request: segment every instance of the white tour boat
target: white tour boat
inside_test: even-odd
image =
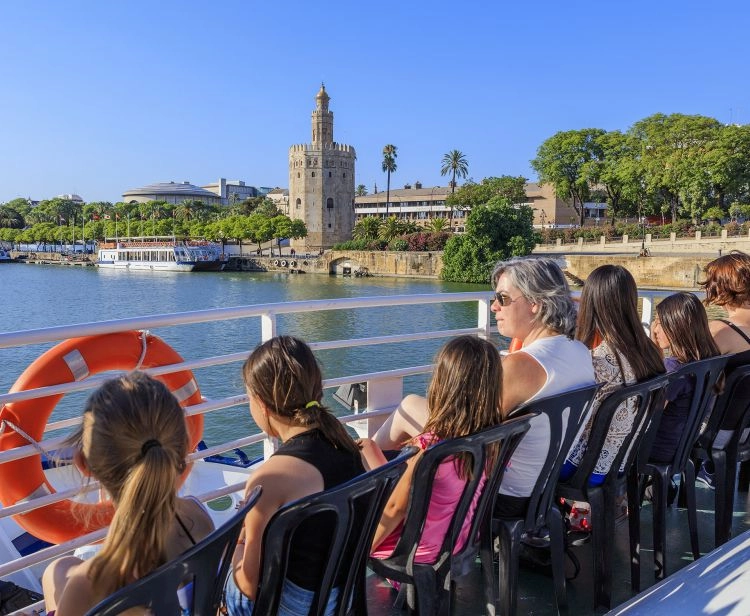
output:
[[[222,271],[228,260],[222,252],[221,246],[212,242],[181,239],[171,236],[143,236],[145,237],[107,238],[99,245],[97,265],[104,268],[163,271]]]

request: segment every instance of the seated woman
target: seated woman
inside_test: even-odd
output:
[[[709,328],[719,350],[722,354],[731,353],[737,354],[728,361],[725,370],[727,377],[736,367],[750,364],[750,256],[740,251],[733,251],[712,261],[705,268],[706,279],[700,283],[706,294],[704,302],[707,306],[719,306],[724,308],[727,314],[727,319],[716,319],[709,322]],[[739,398],[745,399],[750,398],[750,391],[734,392],[738,403],[733,405],[726,413],[714,444],[722,446],[728,441],[741,419],[740,413],[746,406],[739,402]],[[713,488],[713,464],[709,459],[698,472],[697,479],[708,486]]]
[[[422,433],[409,441],[422,450],[440,441],[472,434],[501,422],[500,408],[502,371],[499,353],[491,343],[465,334],[446,343],[437,355],[435,368],[427,396],[428,417]],[[421,542],[417,548],[415,561],[433,563],[439,555],[442,543],[466,482],[471,478],[471,457],[465,453],[462,458],[448,459],[441,464],[436,475]],[[386,558],[390,556],[400,537],[406,514],[414,469],[421,456],[421,451],[407,462],[407,468],[387,503],[373,541],[373,557]],[[374,442],[364,439],[363,454],[369,467],[373,468],[384,464],[387,460]],[[479,495],[478,491],[464,522],[455,550],[464,546]],[[495,460],[489,459],[488,466]]]
[[[711,334],[705,310],[696,296],[690,293],[681,292],[669,296],[657,305],[655,318],[652,324],[651,337],[662,351],[670,350],[670,356],[663,359],[667,372],[675,372],[687,363],[716,356],[720,354]],[[666,392],[666,403],[650,454],[650,461],[657,463],[670,463],[674,457],[688,414],[695,385],[694,380],[686,377],[671,384]]]
[[[104,598],[180,554],[206,536],[214,528],[210,516],[196,499],[176,497],[179,480],[185,469],[189,438],[183,409],[165,385],[143,373],[137,372],[106,382],[88,398],[80,428],[67,442],[76,448],[75,461],[85,475],[98,480],[115,502],[115,514],[101,549],[92,559],[84,562],[72,556],[66,556],[50,563],[42,576],[47,613],[57,612],[58,616],[82,615]]]
[[[583,344],[572,339],[575,328],[576,310],[565,276],[554,260],[547,258],[515,258],[497,263],[492,274],[492,281],[495,291],[491,307],[500,335],[521,340],[523,348],[503,358],[502,412],[504,416],[522,403],[594,384],[594,374],[589,352]],[[531,492],[541,471],[549,444],[549,425],[542,415],[532,420],[530,429],[515,451],[504,477],[495,507],[497,517],[519,517],[525,514]],[[408,396],[375,435],[374,440],[383,449],[393,449],[422,432],[427,420],[427,406],[423,397]]]
[[[580,301],[576,338],[590,348],[597,382],[604,384],[597,393],[590,409],[590,415],[581,434],[571,450],[561,473],[561,480],[566,479],[573,475],[584,455],[595,415],[603,400],[617,388],[646,380],[665,372],[660,352],[646,334],[637,311],[637,288],[633,277],[624,267],[616,265],[604,265],[593,270],[585,282]],[[626,400],[620,406],[615,415],[590,481],[593,486],[602,483],[624,439],[631,430],[634,417],[634,401]]]
[[[263,493],[247,516],[232,561],[232,568],[225,584],[226,609],[230,616],[252,614],[257,593],[263,533],[272,515],[287,503],[341,484],[364,472],[360,450],[344,427],[321,402],[323,394],[322,377],[320,368],[311,349],[302,341],[286,335],[271,339],[254,350],[244,364],[243,375],[249,397],[251,416],[264,433],[282,440],[282,446],[248,479],[246,491],[262,484]],[[302,616],[308,614],[316,589],[320,582],[320,561],[326,557],[333,521],[328,519],[329,525],[305,523],[296,534],[290,553],[290,565],[283,588],[279,614],[285,616]],[[332,614],[338,599],[338,588],[330,596],[328,609]]]

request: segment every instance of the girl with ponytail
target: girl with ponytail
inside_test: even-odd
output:
[[[279,508],[292,501],[339,485],[364,472],[360,449],[340,423],[322,403],[323,388],[320,368],[310,348],[300,340],[286,335],[271,339],[255,349],[244,364],[243,375],[249,398],[251,417],[265,433],[280,440],[283,445],[248,479],[247,492],[257,485],[263,485],[262,495],[248,514],[233,557],[232,568],[225,584],[225,607],[230,616],[252,614],[258,584],[262,537],[268,521]],[[326,516],[319,516],[304,523],[295,534],[289,557],[290,564],[284,583],[279,615],[286,616],[307,615],[320,579],[320,561],[326,557],[334,521]],[[336,587],[330,596],[328,610],[334,610],[339,599]]]
[[[84,475],[98,480],[114,502],[115,513],[100,551],[90,560],[85,561],[69,556],[53,561],[44,572],[43,583],[47,613],[57,612],[57,616],[73,616],[82,614],[116,590],[133,582],[192,546],[214,529],[211,517],[195,498],[177,498],[180,475],[184,474],[189,439],[183,409],[165,385],[141,372],[134,373],[107,381],[88,398],[80,428],[67,441],[76,449],[75,462]]]

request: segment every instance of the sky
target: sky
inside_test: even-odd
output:
[[[4,0],[0,5],[0,203],[19,197],[46,199],[73,192],[87,201],[118,201],[125,190],[164,180],[204,185],[225,177],[256,186],[288,187],[288,146],[312,141],[310,118],[321,81],[326,85],[334,118],[334,139],[357,149],[356,184],[384,191],[387,179],[381,169],[383,145],[398,146],[397,169],[391,179],[392,188],[419,181],[426,187],[447,185],[440,173],[442,155],[457,148],[467,157],[471,179],[507,174],[536,179],[529,163],[543,141],[559,131],[592,127],[621,131],[653,113],[701,114],[726,123],[750,123],[750,4],[745,0],[635,0],[612,2],[605,0],[532,0],[527,2],[414,0],[348,1],[164,0]]]

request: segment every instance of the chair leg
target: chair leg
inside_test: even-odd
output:
[[[743,461],[740,466],[740,469],[738,479],[738,491],[743,492],[747,492],[750,487],[750,461]],[[734,487],[731,489],[734,490]]]
[[[697,509],[695,487],[695,467],[692,460],[688,459],[685,469],[682,474],[680,491],[684,496],[685,504],[687,508],[691,547],[694,559],[698,559],[700,555],[699,540],[697,528]]]
[[[496,603],[498,594],[498,590],[494,570],[493,555],[492,534],[490,530],[486,531],[485,536],[480,543],[480,557],[485,597],[485,606],[487,616],[496,616]]]
[[[499,525],[498,544],[498,581],[500,614],[504,616],[514,616],[516,612],[521,533],[523,520],[513,520],[511,521],[502,521]]]
[[[591,509],[592,535],[592,546],[594,573],[594,609],[603,606],[609,609],[611,601],[611,584],[612,576],[610,554],[611,556],[611,542],[614,535],[614,498],[605,498],[603,489],[596,489],[590,491],[587,495]],[[610,507],[609,511],[605,507]]]
[[[564,525],[561,513],[557,506],[553,506],[548,517],[547,523],[550,534],[550,550],[553,579],[558,610],[567,610],[567,601],[565,571],[565,548]]]
[[[737,462],[735,458],[729,459],[725,450],[718,450],[711,453],[714,464],[715,494],[715,546],[717,547],[727,542],[731,536],[731,531],[733,512],[734,490],[737,477]]]
[[[665,473],[654,473],[652,483],[653,533],[654,569],[655,580],[660,580],[664,578],[666,569],[665,562],[666,527],[666,512],[667,484],[669,480]]]
[[[640,496],[639,475],[634,469],[629,475],[627,481],[628,517],[631,570],[631,586],[634,592],[640,592],[640,513],[641,503]]]

